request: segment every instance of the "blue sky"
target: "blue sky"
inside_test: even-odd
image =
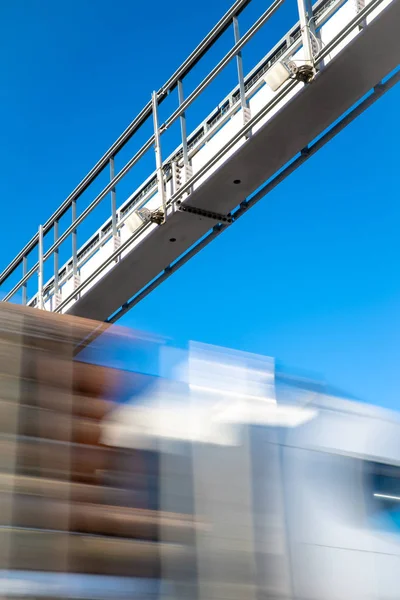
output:
[[[399,318],[400,280],[398,275],[400,210],[397,178],[400,90],[397,86],[241,219],[142,302],[122,320],[122,324],[156,332],[183,346],[191,339],[275,356],[282,364],[322,378],[361,399],[395,408],[399,407],[400,322]],[[0,101],[2,140],[0,151],[3,225],[12,221],[15,227],[3,226],[2,265],[6,265],[45,221],[149,99],[151,91],[159,88],[231,4],[228,0],[216,2],[205,0],[195,7],[194,19],[176,3],[167,5],[159,0],[147,3],[117,0],[112,5],[106,0],[16,0],[0,3],[2,74]],[[258,35],[244,57],[245,72],[253,66],[294,21],[294,3],[290,1],[262,34]],[[208,90],[203,103],[188,118],[193,126],[229,91],[234,65]],[[256,0],[240,20],[243,30],[261,10],[262,1]],[[199,65],[189,82],[189,88],[212,66],[212,57]],[[215,51],[217,59],[228,48],[230,41],[226,34]]]

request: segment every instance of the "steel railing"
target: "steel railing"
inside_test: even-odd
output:
[[[82,265],[112,236],[116,234],[132,210],[147,201],[171,176],[171,164],[185,159],[189,160],[220,127],[240,109],[239,101],[245,91],[244,103],[262,84],[262,77],[275,61],[295,53],[302,45],[300,24],[296,23],[285,36],[247,76],[240,81],[236,87],[190,136],[186,137],[185,120],[185,111],[232,59],[237,58],[242,49],[285,1],[275,0],[254,23],[243,36],[238,38],[228,52],[187,98],[183,100],[182,81],[204,54],[208,51],[227,28],[234,25],[236,18],[251,0],[238,0],[203,40],[188,58],[138,115],[87,175],[7,267],[0,276],[1,287],[19,266],[23,266],[23,275],[3,300],[9,300],[22,289],[24,303],[28,302],[26,286],[33,275],[38,273],[38,291],[36,303],[42,305],[44,296],[58,291],[71,276],[76,275]],[[160,140],[162,133],[179,119],[181,123],[182,138],[181,144],[168,159],[162,162],[160,153],[159,170],[149,177],[143,186],[117,210],[115,202],[115,187],[140,159]],[[114,160],[116,155],[153,114],[164,99],[177,86],[179,94],[179,106],[160,126],[156,123],[154,133],[118,173],[114,175]],[[213,157],[186,182],[167,202],[172,202],[190,189],[241,137],[249,132],[296,84],[292,81],[223,147],[217,156]],[[109,193],[112,198],[112,214],[106,223],[78,250],[76,246],[76,232],[78,227]],[[109,164],[111,168],[111,180],[80,215],[76,217],[76,201]],[[382,0],[372,0],[346,27],[341,33],[317,54],[316,61],[320,63],[349,32],[366,18]],[[313,7],[313,19],[317,30],[347,0],[319,0]],[[58,269],[58,251],[60,246],[72,235],[72,257],[62,268]],[[43,264],[54,254],[54,274],[48,282],[43,283]],[[59,220],[71,207],[73,215],[71,225],[59,236],[58,231]],[[78,284],[69,297],[58,306],[60,310],[92,280],[92,275],[82,284]],[[43,253],[43,236],[54,228],[54,242],[47,251]],[[27,256],[39,246],[39,260],[27,271]],[[112,255],[114,260],[123,250],[118,249]]]

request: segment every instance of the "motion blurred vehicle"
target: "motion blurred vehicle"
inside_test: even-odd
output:
[[[400,585],[399,555],[400,551],[400,421],[395,413],[355,401],[319,383],[281,373],[271,358],[193,343],[167,375],[162,366],[169,351],[156,340],[149,352],[158,354],[159,374],[139,372],[139,361],[132,372],[107,364],[107,356],[98,351],[100,338],[112,349],[125,339],[136,358],[143,349],[143,336],[125,329],[2,303],[0,309],[1,398],[0,403],[0,589],[2,597],[103,598],[167,598],[298,600],[398,600]]]

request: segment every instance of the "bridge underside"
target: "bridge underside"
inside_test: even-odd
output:
[[[223,214],[229,213],[350,108],[373,87],[399,65],[400,59],[400,38],[398,34],[398,26],[400,22],[400,0],[393,2],[379,15],[347,46],[333,59],[311,84],[302,88],[279,112],[257,131],[199,187],[193,191],[185,204]],[[153,231],[68,309],[67,313],[99,320],[106,320],[130,298],[136,294],[209,231],[213,224],[209,219],[188,213],[176,212],[169,216],[166,223]],[[240,180],[241,184],[233,184],[234,180]]]

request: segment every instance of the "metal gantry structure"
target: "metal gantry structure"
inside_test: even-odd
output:
[[[152,94],[149,102],[69,196],[0,275],[0,286],[4,301],[19,301],[30,306],[102,320],[115,321],[236,220],[325,144],[399,80],[400,42],[396,23],[400,22],[400,0],[319,0],[312,6],[308,0],[297,0],[299,20],[245,77],[241,51],[285,1],[275,0],[241,36],[238,18],[252,0],[237,0],[229,10],[160,90]],[[186,113],[194,102],[232,60],[237,65],[237,84],[195,130],[187,134]],[[189,95],[184,96],[185,79],[198,62],[230,27],[233,31],[232,47]],[[134,167],[140,169],[140,160],[151,151],[155,153],[155,171],[119,205],[118,185]],[[78,228],[89,221],[94,210],[108,198],[111,216],[78,248]],[[154,132],[117,173],[114,162],[126,145],[150,120]],[[108,168],[110,175],[109,183],[78,213],[78,201]],[[171,156],[162,157],[163,138],[176,122],[180,124],[180,141]],[[173,92],[177,93],[177,108],[161,123],[159,116],[160,106]],[[66,241],[71,244],[70,258],[60,266],[60,248]],[[276,88],[269,86],[271,72],[288,73]],[[69,212],[71,224],[61,233],[59,221]],[[45,265],[52,261],[52,275],[45,280]],[[53,243],[44,250],[44,236],[52,235]]]

